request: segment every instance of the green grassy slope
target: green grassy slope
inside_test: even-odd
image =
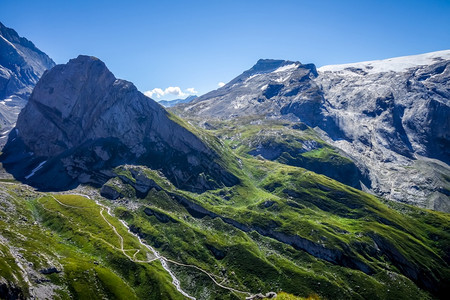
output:
[[[14,288],[18,290],[15,296],[27,298],[32,297],[42,298],[46,297],[60,299],[95,299],[101,297],[111,299],[141,299],[145,298],[162,299],[184,299],[170,284],[171,280],[158,261],[147,263],[137,263],[130,260],[120,249],[120,240],[100,214],[101,208],[94,201],[80,196],[50,195],[42,196],[20,185],[10,184],[1,184],[2,203],[0,213],[0,237],[2,241],[0,248],[0,277],[3,278],[4,288],[14,292]],[[139,242],[137,238],[130,234],[120,222],[104,213],[107,220],[113,224],[124,238],[124,249],[134,249],[126,253],[131,256],[138,250],[136,260],[146,260],[152,256]],[[43,270],[56,268],[51,274],[43,274]]]
[[[251,294],[277,292],[283,298],[305,297],[331,299],[421,299],[446,298],[450,284],[450,215],[383,200],[301,167],[289,165],[279,157],[272,161],[248,155],[249,151],[258,148],[253,139],[259,135],[273,139],[278,145],[289,139],[299,139],[286,144],[287,154],[300,150],[307,141],[315,141],[319,147],[294,155],[340,169],[348,160],[309,132],[308,128],[297,129],[281,124],[256,124],[233,128],[230,123],[216,125],[215,131],[206,132],[177,119],[184,126],[194,131],[221,155],[219,161],[239,179],[239,184],[198,194],[177,189],[161,172],[138,166],[122,166],[115,169],[116,177],[108,183],[123,196],[117,200],[111,201],[98,196],[98,190],[86,188],[94,199],[101,201],[102,205],[80,195],[56,195],[35,192],[23,185],[10,182],[0,183],[0,289],[21,297],[50,295],[54,298],[90,298],[97,296],[107,298],[184,299],[171,283],[172,279],[155,257],[118,219],[124,220],[131,230],[165,257],[169,267],[180,281],[182,289],[198,299],[243,299]],[[137,172],[152,181],[154,186],[148,193],[137,192]],[[114,217],[109,215],[103,205],[111,206]]]
[[[271,162],[243,158],[242,185],[208,192],[198,195],[178,191],[168,184],[163,191],[151,191],[145,199],[137,200],[141,207],[130,209],[123,206],[116,207],[116,214],[127,221],[143,238],[169,256],[181,262],[197,265],[215,274],[234,287],[254,292],[285,291],[304,297],[314,293],[329,299],[360,298],[383,299],[407,299],[426,298],[431,296],[426,290],[438,296],[447,288],[449,279],[448,259],[449,215],[398,204],[395,211],[377,198],[306,170]],[[209,281],[192,271],[180,269],[185,273],[185,283],[194,295],[201,296],[205,285],[209,285]],[[160,178],[161,186],[165,179]],[[195,205],[186,205],[186,201]],[[196,284],[189,286],[194,280]]]
[[[282,120],[273,120],[256,117],[242,117],[228,121],[210,120],[202,126],[208,127],[210,132],[217,136],[222,140],[239,155],[244,157],[257,156],[289,165],[305,168],[319,174],[323,174],[350,186],[359,187],[359,180],[365,181],[364,175],[349,158],[344,156],[339,150],[331,146],[321,139],[315,131],[305,125]],[[191,122],[199,122],[197,119]]]

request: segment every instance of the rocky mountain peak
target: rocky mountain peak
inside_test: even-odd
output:
[[[239,116],[258,115],[279,115],[282,108],[291,103],[290,98],[284,97],[280,100],[272,101],[283,96],[297,96],[301,91],[305,91],[311,94],[317,94],[318,88],[312,81],[318,75],[317,70],[314,64],[302,64],[299,62],[284,60],[260,59],[253,67],[238,76],[221,88],[199,97],[185,106],[181,105],[177,108],[183,110],[183,116],[204,114],[214,118],[226,118]],[[320,93],[319,93],[314,104],[320,100]]]
[[[45,73],[36,86],[26,106],[19,115],[16,128],[11,134],[5,147],[3,156],[5,167],[11,166],[11,171],[17,178],[44,189],[56,189],[67,188],[79,182],[90,182],[96,184],[102,184],[112,176],[111,169],[122,164],[139,164],[160,170],[178,186],[193,191],[199,191],[223,185],[230,185],[238,181],[235,177],[218,164],[219,156],[213,149],[193,133],[174,116],[169,114],[156,102],[140,93],[133,84],[124,80],[116,79],[101,60],[90,56],[80,56],[63,65],[58,65]],[[60,176],[55,180],[48,180],[59,173],[66,176]],[[35,170],[39,165],[40,176],[34,176]]]
[[[270,73],[283,73],[288,71],[292,72],[298,69],[302,69],[304,68],[312,70],[317,77],[317,70],[313,64],[304,65],[297,61],[282,60],[268,59],[259,59],[255,65],[251,68],[230,82],[231,85],[241,80],[244,80],[250,77]]]
[[[300,65],[300,62],[296,62],[285,60],[265,59],[259,59],[255,65],[249,70],[247,71],[254,73],[266,73],[274,71],[279,68],[283,66],[295,64],[296,65]]]
[[[111,105],[111,103],[107,103],[102,100],[105,90],[112,86],[116,79],[101,60],[91,56],[80,55],[76,59],[72,59],[66,64],[58,65],[52,70],[46,73],[43,77],[39,85],[33,92],[29,100],[44,105],[50,109],[54,109],[60,112],[63,118],[67,118],[72,115],[77,115],[87,118],[94,112],[89,110],[93,103],[99,103],[95,106],[102,105]],[[84,100],[90,99],[89,103]]]
[[[23,37],[20,37],[19,35],[14,29],[6,27],[5,25],[0,22],[0,35],[11,43],[13,44],[17,44],[30,49],[35,52],[46,56],[46,54],[37,48],[34,44],[34,43]],[[54,65],[53,61],[49,58],[46,63],[48,63],[48,65]]]

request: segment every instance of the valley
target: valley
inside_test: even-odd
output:
[[[109,201],[99,195],[99,190],[87,186],[59,194],[38,193],[18,183],[2,183],[7,202],[17,211],[2,222],[9,249],[16,249],[33,267],[21,272],[19,266],[14,274],[14,262],[9,267],[17,279],[38,274],[39,268],[56,266],[58,273],[40,276],[49,277],[57,294],[82,295],[86,293],[111,292],[96,272],[101,266],[108,269],[112,277],[131,287],[138,298],[147,297],[140,293],[142,288],[133,288],[133,276],[129,272],[141,269],[146,278],[164,278],[165,283],[151,284],[151,290],[157,290],[171,299],[177,297],[176,282],[160,263],[164,261],[179,281],[180,290],[197,299],[222,298],[242,299],[249,294],[239,292],[247,291],[267,293],[279,289],[305,297],[315,294],[333,298],[344,298],[367,294],[381,298],[408,295],[412,297],[419,293],[425,298],[430,297],[417,289],[411,280],[425,270],[434,270],[426,278],[439,278],[445,288],[446,269],[438,257],[448,250],[448,215],[428,212],[412,207],[377,200],[345,188],[340,184],[305,170],[273,163],[268,164],[254,159],[243,159],[248,178],[244,186],[207,192],[200,197],[179,190],[158,173],[139,168],[161,187],[160,192],[153,188],[145,198],[132,196],[134,186],[124,183],[122,192],[127,195],[116,200]],[[32,277],[24,280],[39,291],[49,281]],[[47,255],[33,258],[37,251],[32,252],[21,245],[25,240]],[[58,246],[47,248],[49,242],[32,238],[43,234],[52,237]],[[122,178],[133,178],[131,171],[135,166],[118,170]],[[69,279],[82,270],[91,270],[91,277]],[[264,175],[265,168],[276,169],[277,164],[279,171],[271,176]],[[67,263],[75,259],[72,264],[84,264],[73,272]],[[20,232],[20,241],[11,240],[12,232]],[[419,258],[423,255],[434,258],[426,264]],[[17,199],[29,199],[25,209]],[[288,285],[286,273],[297,280]],[[339,198],[332,195],[337,188],[342,194]],[[376,239],[376,248],[370,248],[371,239]],[[300,195],[302,190],[312,193],[307,197]],[[402,252],[389,247],[401,245]],[[431,242],[429,235],[432,231],[436,242]],[[356,246],[360,254],[350,252]],[[283,189],[284,184],[291,186],[291,190]],[[353,284],[360,286],[359,291],[352,288]],[[17,222],[21,227],[9,227]],[[380,254],[379,260],[369,261]],[[30,233],[23,229],[32,226]],[[80,261],[80,250],[85,258]],[[27,283],[21,287],[27,292]],[[320,193],[322,198],[313,199]],[[97,203],[88,198],[101,200]],[[22,215],[26,221],[19,221]]]
[[[6,124],[0,158],[0,299],[282,299],[445,299],[450,291],[450,241],[449,107],[450,50],[405,58],[317,68],[312,64],[280,60],[261,59],[251,68],[218,89],[175,105],[168,110],[139,91],[133,83],[115,77],[103,61],[93,56],[81,55],[57,66],[31,43],[0,23],[2,38],[10,53],[0,52],[0,64],[14,52],[13,67],[4,72],[1,107]],[[12,76],[11,70],[28,70]]]

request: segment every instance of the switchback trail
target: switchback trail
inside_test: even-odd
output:
[[[140,249],[124,249],[124,240],[117,230],[117,228],[110,222],[106,218],[103,213],[106,210],[109,216],[113,217],[111,213],[110,208],[97,201],[94,202],[101,207],[99,213],[105,222],[111,227],[115,234],[119,238],[120,248],[118,248],[105,241],[109,245],[121,251],[127,258],[136,263],[149,263],[156,260],[160,261],[164,269],[168,272],[172,279],[172,283],[182,295],[190,299],[196,299],[195,297],[191,296],[181,288],[180,282],[169,268],[167,263],[172,263],[176,265],[195,269],[207,275],[212,280],[215,285],[234,293],[243,294],[250,298],[254,295],[249,292],[239,290],[223,285],[216,280],[217,276],[204,270],[197,266],[188,264],[184,264],[167,258],[159,254],[154,248],[147,244],[136,234],[130,231],[129,226],[122,220],[119,221],[126,227],[129,233],[138,238],[140,244],[144,247],[152,252],[155,257],[156,258],[145,261],[139,260],[136,259],[136,255],[140,252]],[[66,204],[60,201],[51,194],[52,199],[62,206],[75,209],[85,209],[88,207],[80,207]],[[92,200],[88,195],[78,194],[72,194],[77,195]],[[132,257],[125,252],[135,251]]]

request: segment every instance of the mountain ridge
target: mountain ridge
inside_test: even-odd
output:
[[[253,116],[263,119],[283,119],[304,123],[319,132],[325,141],[347,153],[362,170],[369,169],[370,184],[363,189],[387,198],[439,210],[450,211],[450,201],[447,194],[450,189],[449,175],[450,123],[448,116],[450,112],[450,92],[447,87],[450,75],[450,51],[446,50],[417,56],[324,67],[316,69],[314,65],[307,65],[286,61],[275,61],[286,66],[280,70],[258,74],[253,72],[256,65],[221,88],[210,92],[187,104],[175,106],[172,110],[183,117],[221,120]],[[447,167],[432,167],[442,161]],[[437,161],[424,160],[420,157],[428,157]],[[406,178],[403,182],[398,178]]]
[[[372,71],[370,72],[377,72],[396,71],[407,70],[408,68],[432,64],[433,63],[438,62],[443,59],[450,59],[450,50],[439,50],[441,51],[436,51],[413,55],[394,57],[385,59],[366,61],[352,63],[340,64],[325,65],[318,68],[318,71],[322,72],[331,71],[337,71],[345,69],[350,67],[356,68],[360,66],[368,66],[365,68]]]

